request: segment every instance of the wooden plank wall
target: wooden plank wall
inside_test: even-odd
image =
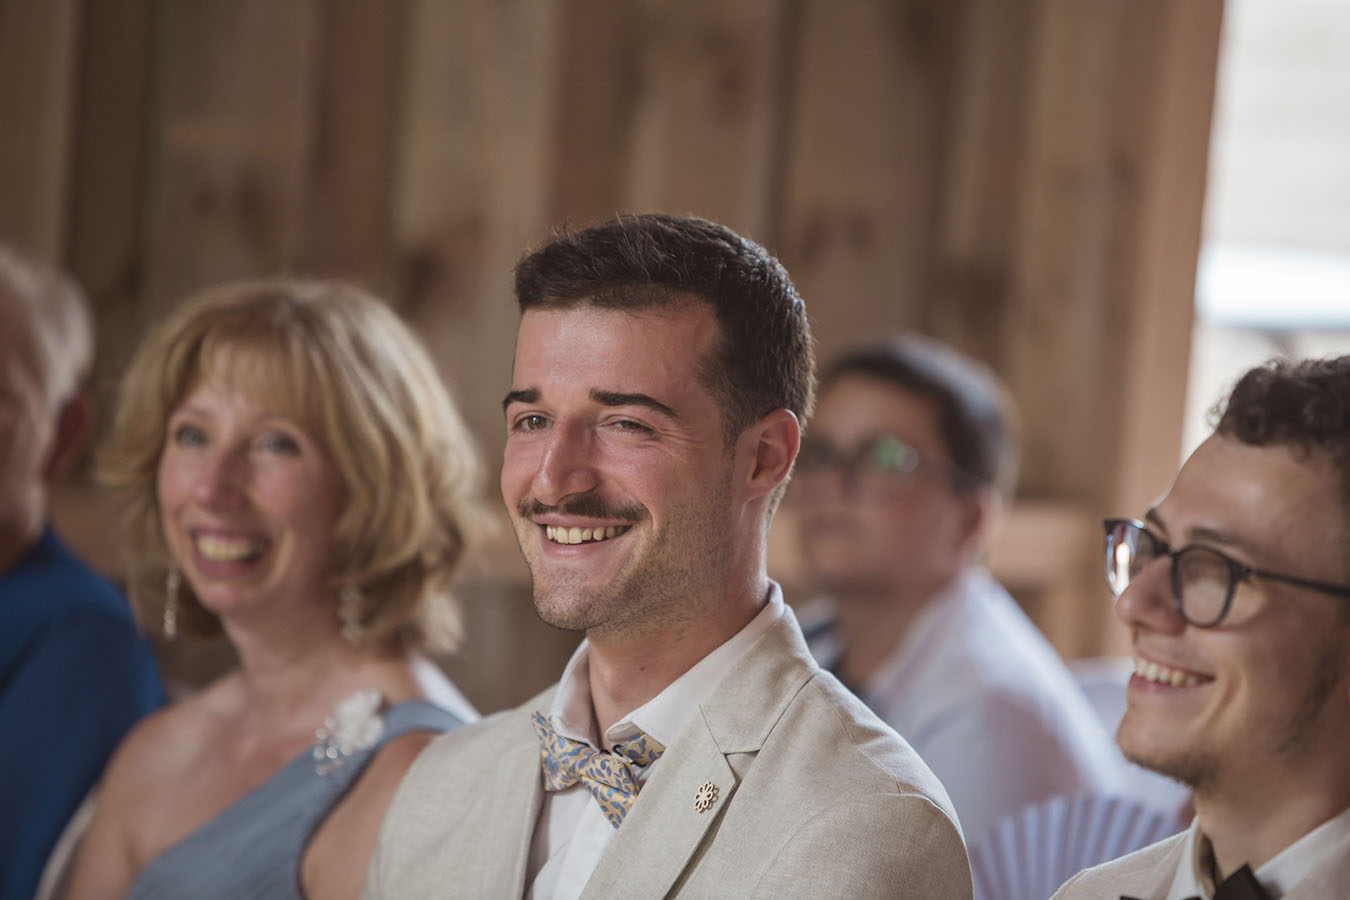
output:
[[[515,325],[509,266],[557,222],[581,224],[624,210],[662,209],[707,215],[752,235],[782,256],[809,302],[824,357],[882,330],[917,327],[971,351],[1007,377],[1023,412],[1026,447],[1019,503],[993,561],[1065,653],[1082,654],[1113,646],[1103,589],[1097,584],[1097,516],[1136,509],[1163,488],[1175,467],[1222,0],[572,0],[295,0],[0,0],[0,238],[74,271],[87,285],[100,317],[99,384],[111,387],[146,326],[192,291],[218,280],[286,272],[355,278],[377,289],[424,333],[481,442],[492,483],[502,444],[499,399],[507,378]],[[503,526],[463,590],[473,642],[449,667],[485,710],[517,700],[551,679],[575,640],[535,621],[522,565]],[[105,502],[78,481],[58,497],[57,516],[76,544],[100,565],[115,570]],[[795,584],[789,504],[770,549],[774,572]]]
[[[0,173],[0,238],[28,253],[52,260],[60,256],[65,238],[66,170],[71,147],[74,112],[72,93],[77,68],[78,40],[77,0],[54,0],[50,3],[8,0],[0,5]]]

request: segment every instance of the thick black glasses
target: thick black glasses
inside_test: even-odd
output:
[[[824,440],[808,440],[804,442],[797,461],[798,472],[804,475],[815,475],[838,469],[844,474],[844,483],[850,489],[864,477],[880,482],[903,483],[918,475],[935,481],[959,493],[974,485],[978,480],[954,465],[925,459],[916,448],[895,436],[882,434],[874,436],[862,442],[850,451],[845,451]]]
[[[1117,598],[1138,574],[1152,562],[1164,556],[1171,559],[1171,583],[1173,607],[1184,621],[1193,626],[1204,628],[1216,627],[1227,614],[1238,584],[1253,577],[1274,580],[1338,597],[1350,599],[1350,585],[1327,583],[1255,568],[1242,563],[1211,547],[1194,544],[1175,550],[1136,519],[1105,519],[1105,573],[1107,584]]]

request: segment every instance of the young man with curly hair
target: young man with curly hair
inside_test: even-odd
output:
[[[1150,900],[1283,898],[1297,900],[1345,897],[1350,877],[1350,650],[1350,356],[1322,360],[1272,363],[1245,373],[1225,403],[1215,432],[1189,457],[1166,496],[1139,520],[1111,519],[1105,523],[1107,571],[1118,616],[1131,630],[1136,666],[1117,740],[1127,757],[1192,788],[1196,819],[1184,833],[1074,877],[1059,890],[1057,898],[1133,897]]]

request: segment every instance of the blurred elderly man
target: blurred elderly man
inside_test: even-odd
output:
[[[1187,832],[1073,877],[1056,898],[1138,897],[1142,900],[1261,900],[1332,900],[1350,892],[1350,660],[1350,355],[1328,360],[1274,363],[1245,373],[1229,396],[1215,431],[1187,460],[1166,496],[1139,519],[1106,521],[1106,562],[1117,615],[1131,631],[1136,666],[1117,740],[1127,757],[1192,787],[1196,817]]]
[[[1112,791],[1122,775],[1108,735],[1055,651],[980,562],[997,528],[1004,498],[1012,491],[1017,463],[1015,414],[1003,388],[986,368],[941,343],[916,335],[903,335],[849,352],[824,371],[818,410],[798,460],[798,502],[804,565],[822,599],[802,615],[813,652],[914,747],[946,786],[973,847],[996,822],[1025,806],[1055,796]]]
[[[91,419],[91,406],[80,385],[91,364],[93,338],[89,314],[79,289],[67,279],[29,263],[0,246],[0,719],[5,735],[0,754],[0,897],[27,898],[35,891],[45,860],[70,816],[95,783],[107,759],[130,725],[161,702],[162,693],[151,652],[136,630],[126,602],[108,582],[88,570],[59,541],[48,522],[48,501],[53,482],[76,460]]]

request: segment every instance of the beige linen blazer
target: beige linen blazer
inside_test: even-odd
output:
[[[582,894],[582,898],[913,898],[925,900],[970,900],[972,888],[968,859],[954,811],[941,785],[907,744],[810,658],[791,611],[754,644],[704,701],[667,750],[610,843]],[[549,710],[553,688],[520,707],[440,737],[420,756],[396,793],[368,872],[365,900],[416,900],[420,898],[521,898],[527,887],[527,859],[543,792],[531,712]],[[704,812],[694,802],[706,782],[717,787],[717,800]]]
[[[1141,900],[1165,900],[1179,867],[1187,863],[1185,852],[1187,831],[1122,857],[1083,871],[1068,880],[1055,894],[1052,900],[1103,900],[1118,900],[1122,895]],[[1332,858],[1324,861],[1312,872],[1283,896],[1283,900],[1342,900],[1350,895],[1350,858]]]

